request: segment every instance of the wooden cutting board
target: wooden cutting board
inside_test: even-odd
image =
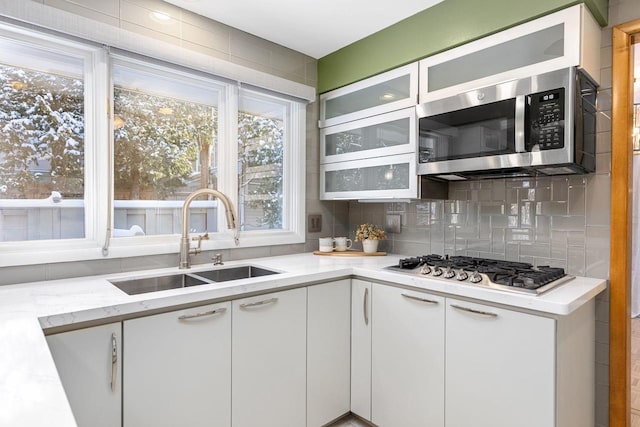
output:
[[[341,256],[345,257],[366,256],[385,256],[388,254],[385,252],[366,253],[362,251],[348,250],[346,251],[338,251],[328,252],[314,251],[313,253],[314,255],[329,256]]]

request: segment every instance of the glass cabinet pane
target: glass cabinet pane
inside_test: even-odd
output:
[[[410,121],[409,117],[389,122],[347,130],[326,136],[325,143],[325,155],[328,156],[369,150],[407,144],[409,143]]]
[[[359,167],[325,172],[325,192],[343,192],[385,190],[395,190],[408,189],[410,185],[410,165],[407,163],[398,163],[394,164],[366,167]]]
[[[331,99],[326,100],[325,109],[325,119],[333,118],[358,111],[408,98],[410,94],[410,76],[407,74],[360,90]]]
[[[565,24],[558,24],[553,26],[457,58],[428,67],[428,92],[434,91],[508,71],[549,60],[562,57],[564,54]]]

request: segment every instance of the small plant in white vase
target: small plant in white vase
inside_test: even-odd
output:
[[[355,233],[355,241],[362,241],[363,249],[364,253],[373,253],[377,252],[378,248],[378,244],[380,240],[386,240],[386,235],[384,230],[373,224],[364,223],[359,226]]]

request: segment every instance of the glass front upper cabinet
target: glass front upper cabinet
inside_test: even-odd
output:
[[[416,111],[414,107],[404,109],[322,129],[320,133],[321,139],[321,163],[355,160],[365,157],[374,157],[408,153],[415,153],[417,128],[416,117]]]
[[[416,105],[418,90],[418,63],[413,63],[326,93],[320,96],[320,116],[319,127],[322,128]]]
[[[416,198],[418,189],[418,178],[416,174],[415,154],[398,155],[335,163],[323,164],[320,171],[321,200],[374,199],[389,199]]]
[[[580,66],[598,82],[600,69],[600,27],[584,5],[577,5],[560,11],[427,58],[420,61],[420,103],[426,102],[454,95],[487,86],[568,67]]]

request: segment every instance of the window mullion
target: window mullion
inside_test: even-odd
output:
[[[238,206],[238,150],[237,146],[238,128],[238,86],[228,85],[223,96],[223,104],[220,109],[219,124],[219,155],[217,159],[219,171],[218,190],[224,193],[231,201],[235,209],[237,215],[239,211]],[[224,232],[228,230],[224,210],[222,207],[218,211],[218,217],[219,231]]]

